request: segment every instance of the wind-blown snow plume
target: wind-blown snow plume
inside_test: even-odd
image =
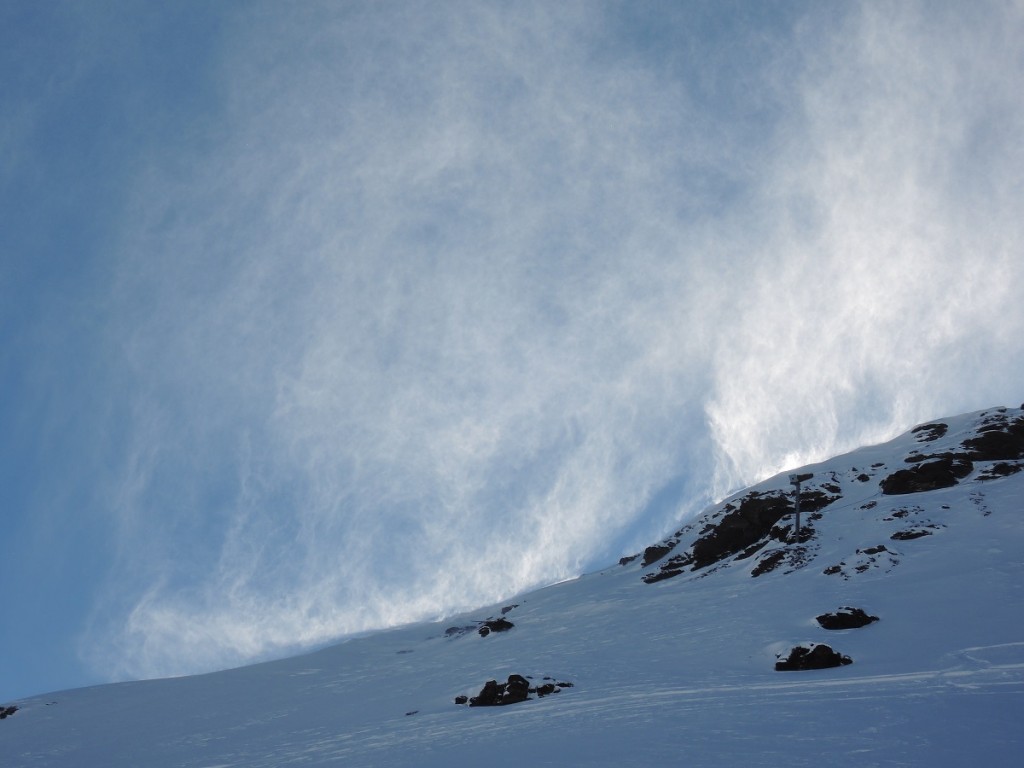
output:
[[[644,23],[613,6],[474,4],[442,12],[420,5],[266,8],[228,21],[214,88],[224,102],[140,170],[115,257],[112,391],[125,395],[111,411],[129,424],[115,482],[121,553],[85,652],[120,675],[148,675],[210,668],[354,632],[470,606],[598,565],[651,540],[724,489],[893,431],[938,410],[953,412],[1007,399],[1024,371],[1018,344],[1024,321],[1013,287],[1021,282],[1022,63],[1016,50],[1022,27],[1019,6],[992,4],[985,13],[871,5],[838,19],[731,20],[723,27],[696,6]]]
[[[726,330],[731,342],[715,354],[716,379],[709,409],[715,442],[732,472],[725,472],[730,485],[880,438],[938,411],[979,405],[971,380],[992,402],[1017,396],[1005,373],[1022,365],[1010,339],[1021,329],[1022,315],[1014,297],[1024,269],[1024,238],[1017,210],[1023,189],[1015,178],[1024,164],[1024,149],[1009,137],[1024,125],[1024,115],[1014,94],[1022,81],[1022,63],[1012,40],[1021,27],[1020,7],[989,7],[990,13],[964,14],[946,9],[868,6],[843,24],[814,51],[797,81],[801,108],[785,126],[786,138],[771,182],[769,209],[778,218],[767,234],[766,258],[753,266],[740,309]]]

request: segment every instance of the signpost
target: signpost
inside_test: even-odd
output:
[[[794,501],[795,511],[795,526],[794,530],[795,536],[795,540],[798,544],[800,540],[800,486],[802,482],[809,480],[813,477],[813,473],[805,473],[801,474],[789,474],[790,483],[795,486],[795,497]]]

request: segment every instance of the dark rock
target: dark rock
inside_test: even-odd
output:
[[[788,540],[788,526],[775,526],[783,516],[794,513],[792,495],[785,492],[763,493],[754,492],[743,497],[737,508],[730,504],[722,510],[726,513],[710,531],[693,543],[693,570],[701,568],[747,550],[756,545],[764,538],[773,538],[783,542]],[[839,496],[830,496],[812,488],[800,494],[800,508],[810,516],[839,499]],[[805,531],[801,537],[810,536],[810,531]]]
[[[962,457],[944,458],[923,462],[912,468],[898,470],[881,481],[880,486],[884,495],[896,495],[928,491],[955,486],[964,477],[972,471],[973,465],[970,460]]]
[[[619,561],[619,565],[624,566],[637,559],[640,555],[635,553],[634,555],[622,557]]]
[[[855,478],[860,482],[867,482],[870,480],[870,476],[866,474],[862,473]]]
[[[704,525],[689,552],[675,556],[661,565],[658,572],[648,574],[643,577],[644,583],[655,583],[678,575],[689,566],[695,571],[732,556],[743,559],[753,556],[772,539],[789,542],[791,525],[777,525],[782,518],[794,511],[791,494],[784,491],[764,492],[751,492],[740,500],[725,505]],[[801,509],[806,512],[808,521],[821,517],[819,511],[841,497],[827,494],[820,490],[812,489],[801,493]],[[644,566],[660,560],[680,543],[678,539],[687,529],[683,528],[674,539],[646,548],[644,555]],[[799,540],[806,541],[813,537],[814,531],[808,526],[804,526]]]
[[[838,630],[859,628],[879,620],[878,616],[870,616],[864,610],[859,608],[844,607],[836,611],[815,617],[820,626],[827,630]]]
[[[1013,475],[1024,469],[1024,464],[1000,462],[990,467],[977,477],[978,480],[983,481],[992,480]]]
[[[512,604],[507,606],[506,606],[501,609],[501,613],[503,616],[507,614],[513,610],[519,607],[519,604]]]
[[[835,494],[831,495],[822,491],[814,489],[803,491],[800,496],[801,510],[805,513],[815,513],[819,512],[826,507],[841,498],[837,491]],[[827,490],[829,486],[823,486]]]
[[[694,571],[740,552],[768,535],[775,524],[785,515],[794,511],[788,494],[783,492],[767,493],[753,492],[741,500],[738,508],[734,508],[726,514],[710,532],[696,541],[693,546]]]
[[[776,671],[796,671],[831,668],[851,664],[853,659],[835,652],[830,646],[822,644],[812,644],[811,647],[799,646],[794,647],[786,659],[778,661],[775,665]]]
[[[816,537],[816,533],[812,526],[806,525],[802,525],[798,534],[790,529],[785,529],[786,535],[779,539],[786,543],[804,543],[810,541]],[[816,519],[812,514],[808,519]]]
[[[529,698],[529,682],[520,675],[514,674],[509,676],[502,695],[501,704],[505,705],[524,701]]]
[[[535,688],[531,688],[528,678],[517,674],[510,674],[505,683],[499,683],[495,680],[488,680],[477,696],[473,697],[459,696],[455,698],[455,704],[464,704],[468,702],[470,707],[489,706],[503,706],[529,700],[532,692],[541,697],[558,692],[562,689],[572,687],[572,683],[555,681],[551,678],[545,678],[548,682]]]
[[[948,432],[948,425],[943,423],[922,424],[913,429],[912,433],[916,435],[919,442],[930,442],[942,437]]]
[[[825,570],[824,568],[823,574],[828,575],[834,575],[838,574],[842,572],[842,565],[835,565],[827,567]]]
[[[969,458],[980,461],[1014,460],[1024,458],[1024,416],[1012,421],[1003,421],[990,424],[985,431],[979,430],[979,434],[975,437],[965,440],[962,445],[968,452]]]
[[[499,685],[497,681],[492,679],[486,682],[478,695],[469,699],[469,704],[471,707],[482,706],[495,706],[500,705],[502,695],[504,692],[504,685]]]
[[[492,632],[504,632],[514,627],[513,623],[503,618],[489,619],[483,622],[478,631],[481,636],[485,637]]]
[[[942,459],[947,459],[951,461],[970,461],[965,453],[961,453],[949,451],[938,453],[922,453],[917,451],[913,451],[904,459],[905,463],[912,464],[919,464],[928,461]]]
[[[679,575],[684,571],[678,568],[663,568],[643,576],[642,579],[645,583],[650,584],[669,579]]]
[[[857,554],[873,555],[888,551],[886,547],[880,544],[873,547],[862,549],[858,549]]]
[[[659,570],[646,574],[642,579],[646,584],[654,583],[674,577],[681,574],[685,568],[692,564],[693,560],[692,555],[688,552],[674,556],[665,562],[660,566]]]
[[[766,540],[755,543],[736,556],[736,560],[741,560],[746,559],[754,555],[770,542]],[[775,528],[773,528],[770,534],[775,539]]]
[[[693,558],[691,552],[686,552],[675,556],[666,561],[662,566],[662,568],[677,568],[681,569],[687,567],[693,563]]]
[[[1000,419],[994,422],[987,422],[978,428],[976,432],[979,435],[990,432],[1004,432],[1007,426],[1005,419]]]
[[[661,559],[669,553],[674,548],[675,544],[662,543],[648,546],[643,553],[642,567],[646,567]]]
[[[17,712],[19,708],[14,705],[4,707],[0,707],[0,720],[5,719],[10,716],[11,716]]]
[[[931,531],[919,529],[894,532],[890,537],[892,540],[901,541],[906,541],[932,535]]]
[[[773,570],[784,561],[785,555],[785,550],[779,549],[766,554],[759,559],[758,563],[751,572],[751,577],[757,577]]]

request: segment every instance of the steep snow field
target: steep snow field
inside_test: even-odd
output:
[[[1018,446],[1024,419],[1019,409],[993,409],[949,419],[808,468],[804,538],[795,542],[789,509],[761,536],[709,553],[707,542],[735,524],[744,499],[777,499],[792,491],[787,476],[777,476],[718,504],[669,540],[672,550],[645,566],[644,557],[435,624],[420,624],[367,635],[300,657],[195,677],[137,682],[61,692],[3,704],[19,708],[0,723],[0,765],[90,768],[273,766],[631,765],[744,766],[816,765],[1017,766],[1024,764],[1024,478]],[[498,707],[456,705],[457,695],[476,696],[489,678],[504,682],[511,673],[570,685],[544,697]],[[807,671],[775,671],[773,664],[796,644],[825,643],[853,659],[850,665]],[[827,631],[814,618],[844,606],[860,607],[881,620],[861,628]],[[935,466],[903,481],[943,487],[886,495],[881,486],[896,470]],[[503,617],[515,626],[481,637],[478,622]]]

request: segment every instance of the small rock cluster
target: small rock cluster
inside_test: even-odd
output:
[[[18,707],[13,705],[0,708],[0,720],[4,719],[12,715],[18,711]]]
[[[977,479],[991,480],[1021,471],[1019,460],[1024,459],[1024,417],[1010,418],[1003,407],[994,412],[982,414],[984,418],[973,436],[964,440],[958,450],[929,454],[914,451],[905,460],[912,467],[898,470],[882,480],[880,484],[883,495],[894,495],[914,493],[952,487],[974,471],[974,462],[1000,462],[986,469]],[[937,423],[918,426],[912,431],[918,435],[918,442],[929,442],[945,435],[948,425]]]
[[[857,549],[853,556],[849,557],[850,562],[843,560],[838,564],[827,567],[822,571],[826,575],[840,575],[844,580],[848,580],[856,574],[864,573],[872,569],[879,569],[885,572],[889,572],[900,563],[899,554],[888,549],[884,544]]]
[[[874,622],[879,621],[879,617],[868,615],[862,608],[843,607],[836,611],[817,616],[816,620],[821,627],[827,630],[839,630],[860,628]]]
[[[452,638],[476,631],[482,637],[486,637],[492,633],[503,632],[510,630],[516,625],[503,617],[519,605],[515,604],[501,609],[502,616],[497,618],[492,617],[482,621],[478,621],[474,624],[462,626],[452,626],[445,630],[445,637]]]
[[[472,707],[483,706],[501,706],[530,700],[530,694],[534,694],[539,698],[558,692],[565,688],[574,687],[571,682],[557,682],[554,678],[546,677],[541,685],[531,685],[530,678],[517,674],[510,674],[505,683],[499,683],[493,679],[486,682],[478,695],[473,697],[463,695],[457,696],[454,700],[456,704],[463,705],[467,704]]]
[[[809,643],[811,644],[794,646],[785,660],[779,655],[775,667],[775,671],[798,671],[830,668],[852,664],[852,659],[848,656],[839,653],[826,644]],[[817,616],[816,620],[821,627],[827,630],[841,630],[861,628],[879,620],[877,616],[868,615],[863,609],[846,606],[834,611]]]
[[[852,658],[839,654],[826,644],[812,644],[808,646],[797,646],[793,648],[787,658],[776,662],[775,667],[776,671],[798,671],[831,668],[851,664]]]
[[[492,632],[501,632],[506,631],[514,627],[513,623],[503,618],[485,620],[477,631],[481,637],[486,637]]]

